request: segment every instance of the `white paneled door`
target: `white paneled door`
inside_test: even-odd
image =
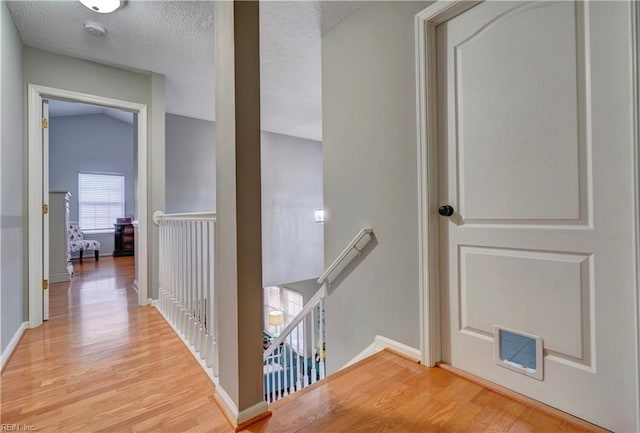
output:
[[[484,2],[437,27],[439,202],[454,209],[452,216],[440,216],[440,269],[442,292],[443,359],[450,364],[614,431],[637,431],[637,357],[634,232],[633,103],[631,6],[630,2],[561,2]],[[496,325],[542,339],[542,364],[522,360],[536,341],[505,338],[497,351]]]

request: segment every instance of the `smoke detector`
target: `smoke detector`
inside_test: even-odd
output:
[[[85,22],[84,25],[84,29],[89,33],[96,36],[104,36],[106,33],[106,29],[101,25],[97,23],[93,22]]]

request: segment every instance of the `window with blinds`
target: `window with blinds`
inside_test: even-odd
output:
[[[264,328],[274,335],[279,331],[280,332],[300,313],[304,306],[303,295],[296,291],[282,287],[274,286],[264,287],[264,303],[265,308],[264,321]],[[290,343],[297,351],[302,351],[304,347],[304,325],[302,325],[292,331]],[[275,326],[269,325],[268,321],[269,313],[275,311],[283,311],[284,323],[279,329]]]
[[[78,173],[78,182],[79,224],[81,230],[86,232],[97,231],[113,230],[117,219],[124,216],[124,183],[125,179],[123,175],[113,174]]]

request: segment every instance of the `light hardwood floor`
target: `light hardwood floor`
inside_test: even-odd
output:
[[[248,428],[249,433],[299,432],[319,433],[330,432],[386,432],[390,433],[445,432],[583,432],[588,431],[499,394],[440,368],[428,368],[393,353],[384,351],[372,356],[343,372],[330,376],[324,384],[318,383],[298,393],[277,402],[271,406],[273,416]]]
[[[53,284],[51,288],[51,320],[42,327],[27,331],[2,374],[0,423],[30,425],[38,432],[196,432],[229,433],[233,431],[213,400],[214,386],[169,326],[153,307],[137,307],[137,297],[132,288],[133,257],[110,258],[104,257],[98,262],[86,259],[82,265],[75,265],[77,273],[72,283]],[[562,420],[503,396],[440,368],[426,368],[389,352],[382,352],[346,370],[272,405],[273,416],[248,428],[250,433],[301,432],[488,432],[585,432]]]
[[[50,320],[42,326],[26,332],[2,374],[1,395],[1,423],[32,425],[37,432],[127,432],[132,431],[173,432],[184,431],[233,432],[213,400],[214,386],[173,331],[153,307],[137,307],[137,293],[131,288],[134,277],[134,257],[101,257],[98,262],[86,258],[82,264],[74,263],[76,274],[72,283],[52,284],[50,290]]]

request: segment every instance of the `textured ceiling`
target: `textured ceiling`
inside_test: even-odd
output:
[[[23,1],[8,1],[9,8],[22,40],[25,45],[84,59],[146,71],[161,73],[166,76],[166,112],[208,120],[215,120],[214,103],[214,58],[213,1],[146,1],[130,0],[125,7],[111,14],[100,14],[87,9],[77,1]],[[319,2],[261,2],[262,125],[265,130],[317,140],[321,140],[321,88],[320,37],[360,6],[361,2],[324,1]],[[86,21],[97,22],[106,28],[107,34],[103,37],[94,36],[84,31],[83,26]]]
[[[320,5],[316,2],[267,2],[260,5],[261,71],[261,116],[263,129],[299,137],[321,140],[322,135],[321,126],[322,111],[321,98],[321,23]],[[279,107],[289,107],[285,111]],[[297,121],[290,121],[293,116]]]
[[[122,9],[110,14],[99,14],[88,9],[77,1],[15,1],[7,3],[24,44],[49,51],[100,62],[166,74],[166,110],[188,116],[213,120],[214,114],[214,86],[212,78],[214,67],[213,2],[153,2],[131,1]],[[104,26],[107,31],[106,37],[97,37],[86,32],[83,27],[85,21],[94,21]]]

